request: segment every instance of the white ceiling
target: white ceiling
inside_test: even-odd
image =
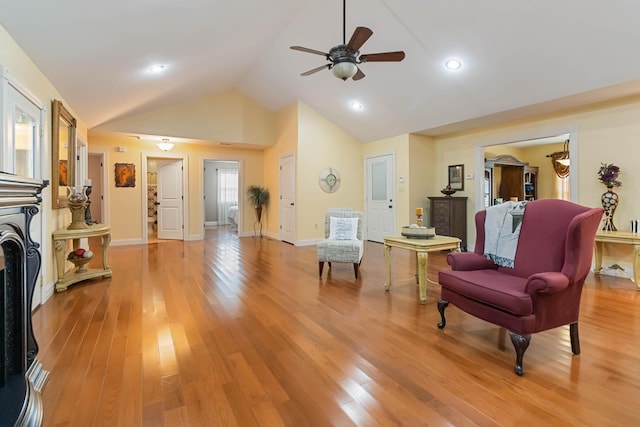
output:
[[[465,0],[347,0],[347,41],[356,26],[368,26],[374,34],[360,50],[364,53],[404,50],[407,58],[401,63],[368,63],[360,65],[366,79],[342,82],[326,70],[304,78],[300,73],[324,64],[324,57],[290,50],[289,45],[300,45],[325,52],[342,41],[342,0],[166,0],[54,1],[0,0],[0,22],[55,86],[81,120],[91,129],[113,120],[235,88],[275,112],[299,99],[365,143],[409,132],[421,132],[433,135],[630,94],[640,93],[640,25],[640,3],[636,0]],[[442,63],[451,56],[462,59],[464,66],[458,72],[447,72]],[[167,65],[164,74],[151,76],[145,70],[155,62]],[[349,110],[349,101],[358,100],[366,106],[359,113]]]

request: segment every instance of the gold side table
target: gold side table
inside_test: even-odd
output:
[[[94,224],[81,229],[60,229],[53,232],[53,239],[56,259],[57,273],[56,292],[66,291],[68,286],[81,281],[97,277],[106,278],[112,276],[112,272],[108,264],[108,249],[111,238],[110,235],[110,227],[102,224]],[[86,268],[83,266],[74,267],[68,270],[66,268],[66,255],[67,241],[73,240],[73,250],[80,248],[80,238],[101,237],[102,245],[102,268]]]
[[[428,253],[434,251],[451,250],[460,251],[461,240],[455,237],[441,236],[438,235],[428,239],[412,239],[401,236],[388,236],[384,237],[384,254],[387,272],[387,278],[385,286],[385,291],[389,291],[392,283],[391,272],[391,249],[394,247],[406,249],[416,252],[416,275],[418,280],[420,304],[426,304],[426,298],[427,265],[428,257]]]

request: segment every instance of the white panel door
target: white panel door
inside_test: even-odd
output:
[[[390,154],[376,157],[367,158],[366,162],[367,178],[366,176],[367,188],[367,239],[373,241],[382,243],[385,236],[394,234],[395,212],[394,179],[394,155]]]
[[[182,160],[158,160],[158,211],[158,239],[166,239],[183,240],[184,233],[183,226],[183,194],[182,171]]]
[[[280,158],[280,187],[281,191],[280,198],[280,240],[294,244],[295,242],[295,223],[296,219],[295,200],[295,155],[291,154]]]

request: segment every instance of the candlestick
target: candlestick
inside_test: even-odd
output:
[[[422,227],[423,220],[422,222],[423,209],[420,206],[419,208],[416,208],[416,217],[417,215],[416,224],[420,227]]]

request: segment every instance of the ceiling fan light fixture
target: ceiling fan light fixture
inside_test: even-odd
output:
[[[340,62],[336,62],[331,69],[333,74],[337,77],[343,80],[348,79],[352,77],[358,72],[358,68],[354,62],[348,61],[344,61]]]

